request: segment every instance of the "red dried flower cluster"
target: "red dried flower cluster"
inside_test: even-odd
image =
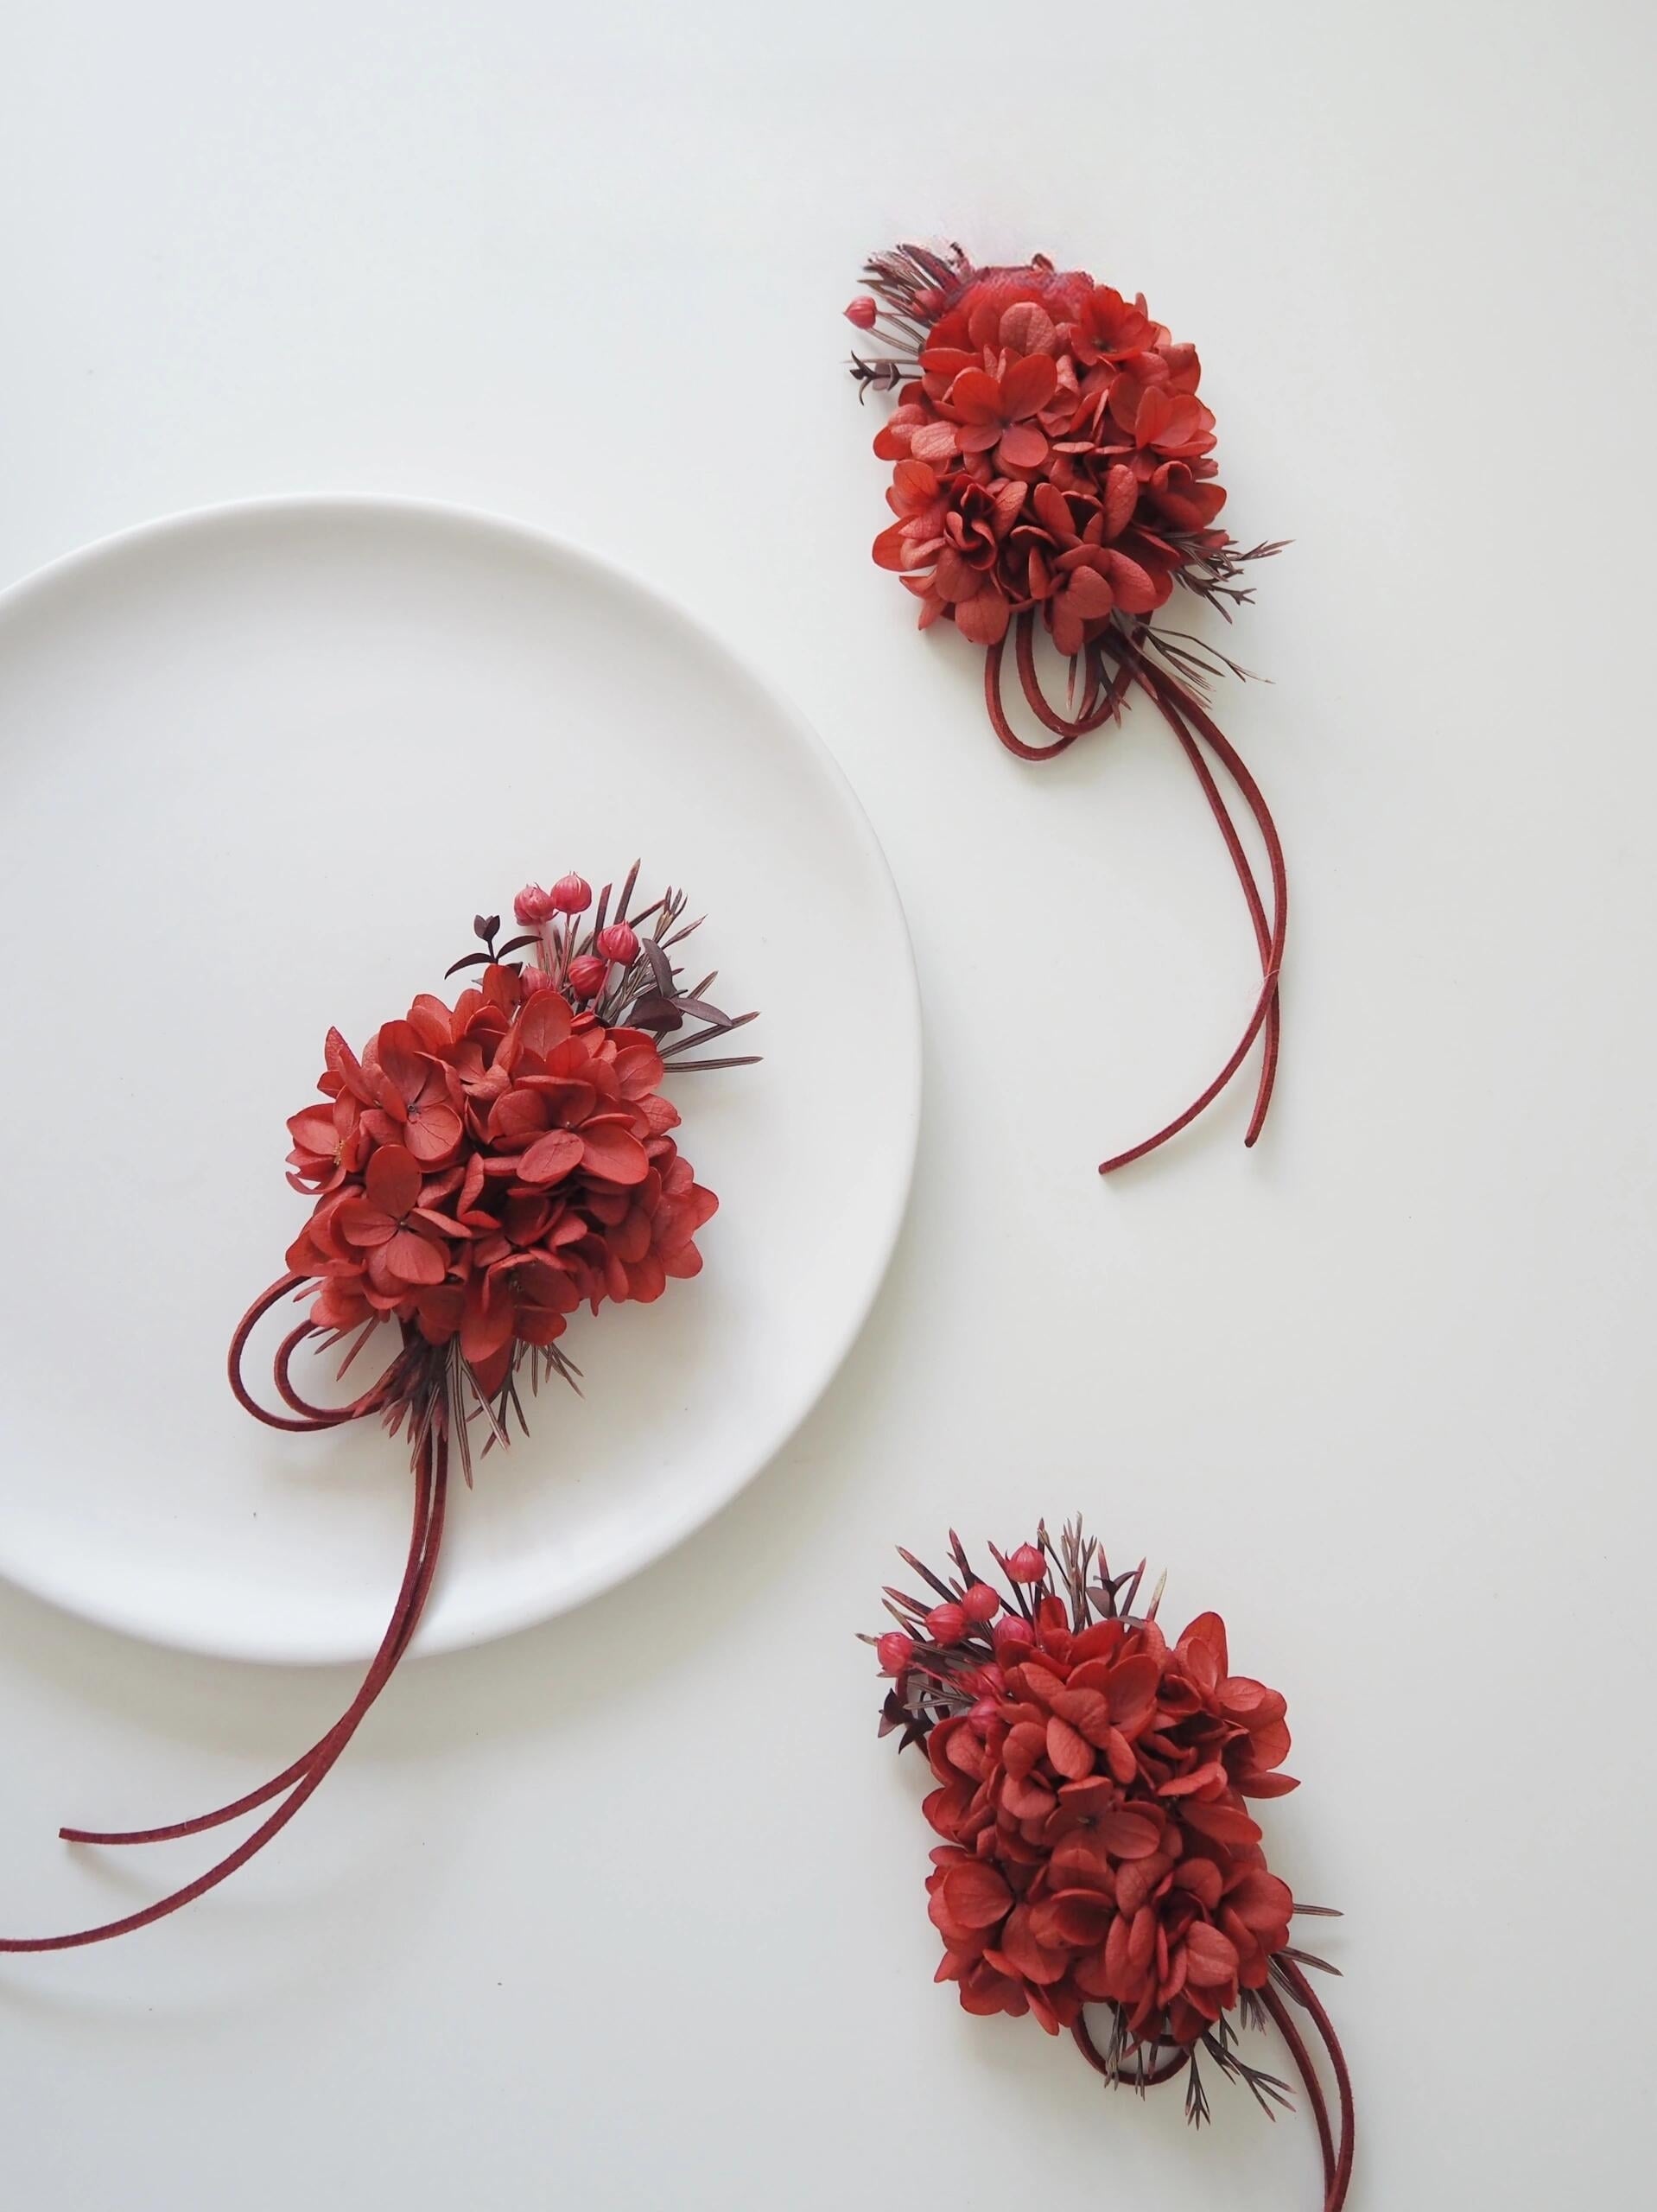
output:
[[[1146,618],[1182,583],[1206,596],[1224,595],[1240,563],[1270,549],[1242,553],[1216,521],[1227,496],[1217,480],[1213,413],[1197,395],[1202,370],[1196,351],[1150,316],[1142,296],[1132,302],[1083,271],[1060,271],[1040,255],[1024,266],[976,269],[961,254],[906,245],[872,260],[866,273],[886,308],[864,295],[847,312],[858,328],[876,332],[893,350],[875,360],[853,359],[864,387],[897,388],[898,405],[873,440],[876,454],[895,464],[888,501],[898,518],[875,539],[874,557],[921,600],[921,626],[946,617],[980,645],[999,645],[1015,614],[1038,615],[1067,658],[1114,632],[1111,644],[1144,639]]]
[[[1229,2014],[1286,2021],[1292,2054],[1305,2051],[1282,1998],[1308,2005],[1302,1954],[1289,1944],[1294,1897],[1267,1866],[1248,1800],[1280,1796],[1298,1785],[1280,1770],[1291,1745],[1283,1696],[1230,1668],[1224,1623],[1204,1612],[1171,1643],[1149,1609],[1133,1611],[1144,1568],[1117,1579],[1078,1524],[997,1559],[1009,1598],[978,1575],[952,1535],[952,1573],[942,1578],[905,1553],[935,1598],[889,1590],[886,1606],[899,1624],[874,1640],[882,1671],[892,1677],[881,1728],[924,1744],[936,1784],[924,1808],[943,1843],[932,1852],[930,1915],[945,1945],[936,1979],[954,1982],[968,2012],[1032,2014],[1051,2034],[1069,2028],[1093,2062],[1113,2079],[1150,2082],[1188,2068],[1191,2117],[1208,2116],[1197,2059],[1199,2050],[1267,2100],[1284,2086],[1240,2058]],[[1102,2051],[1084,2018],[1087,2006],[1108,2007],[1112,2031]],[[1317,2113],[1327,2115],[1316,2075],[1303,2068]]]
[[[676,890],[632,914],[636,862],[613,905],[607,884],[597,901],[579,875],[523,889],[514,905],[523,934],[498,944],[499,915],[474,918],[479,946],[448,970],[482,969],[453,1004],[425,993],[355,1055],[337,1029],[328,1032],[321,1103],[292,1117],[289,1181],[314,1201],[283,1274],[257,1298],[233,1333],[228,1363],[231,1387],[244,1408],[270,1427],[313,1433],[371,1416],[409,1433],[416,1499],[403,1578],[378,1653],[346,1713],[282,1773],[225,1806],[169,1826],[129,1831],[60,1830],[67,1840],[125,1846],[193,1837],[275,1804],[242,1843],[182,1888],[120,1917],[60,1936],[0,1939],[0,1953],[74,1948],[149,1926],[225,1880],[278,1834],[330,1772],[406,1652],[429,1596],[443,1541],[451,1449],[471,1480],[473,1423],[485,1427],[484,1450],[507,1443],[511,1419],[528,1429],[514,1372],[527,1359],[532,1386],[547,1369],[575,1378],[557,1342],[577,1305],[657,1299],[669,1280],[700,1271],[695,1234],[716,1209],[670,1135],[681,1116],[660,1091],[666,1062],[687,1071],[747,1065],[753,1056],[697,1052],[756,1017],[728,1017],[704,997],[713,975],[686,988],[673,951],[700,926]],[[397,1325],[397,1344],[377,1381],[351,1402],[329,1408],[303,1395],[291,1372],[296,1352],[350,1338],[340,1374],[384,1323]],[[255,1326],[291,1294],[311,1309],[276,1346],[270,1371],[280,1412],[253,1397],[242,1369]]]
[[[513,909],[524,932],[498,949],[498,916],[477,918],[483,948],[454,964],[483,972],[453,1003],[422,993],[403,1019],[382,1025],[359,1059],[337,1029],[329,1032],[320,1087],[327,1100],[290,1118],[289,1181],[317,1201],[286,1257],[295,1276],[317,1281],[311,1320],[333,1335],[394,1319],[409,1339],[457,1351],[471,1394],[484,1402],[502,1393],[525,1349],[549,1355],[578,1306],[657,1299],[670,1278],[694,1276],[702,1266],[694,1236],[717,1208],[670,1135],[681,1116],[660,1090],[666,1061],[741,1026],[701,997],[709,981],[682,992],[670,950],[698,925],[683,923],[684,894],[672,893],[629,919],[636,866],[609,920],[612,890],[606,886],[590,929],[579,928],[594,893],[579,874],[520,891]],[[678,1061],[682,1068],[745,1065],[746,1058]],[[667,1044],[689,1019],[704,1026]]]
[[[993,1588],[973,1585],[965,1611],[989,1638],[987,1655],[955,1638],[944,1647],[943,1669],[971,1704],[936,1721],[926,1744],[937,1787],[924,1808],[945,1845],[934,1853],[930,1914],[946,1944],[939,1978],[956,1981],[966,2010],[1034,2014],[1051,2033],[1074,2024],[1084,2002],[1120,2005],[1135,2037],[1191,2044],[1237,2002],[1241,1989],[1264,1986],[1271,1956],[1286,1944],[1293,1901],[1287,1885],[1267,1872],[1258,1826],[1242,1805],[1245,1796],[1279,1795],[1296,1785],[1277,1771],[1290,1749],[1283,1697],[1254,1680],[1229,1675],[1223,1622],[1205,1613],[1171,1645],[1154,1619],[1105,1618],[1075,1630],[1063,1598],[1048,1592],[1029,1611],[1003,1613]],[[903,1679],[917,1658],[894,1632],[880,1656]],[[934,1608],[924,1623],[933,1640],[955,1625],[947,1607]]]
[[[1262,987],[1241,1042],[1196,1102],[1149,1139],[1104,1160],[1101,1173],[1126,1166],[1176,1135],[1220,1095],[1263,1031],[1260,1084],[1245,1142],[1256,1141],[1269,1106],[1279,1051],[1279,983],[1286,924],[1286,878],[1278,835],[1258,786],[1197,695],[1217,670],[1241,671],[1209,645],[1153,620],[1178,584],[1224,614],[1253,594],[1237,581],[1246,563],[1280,550],[1271,543],[1242,550],[1216,521],[1227,497],[1216,475],[1214,416],[1200,397],[1197,353],[1118,290],[1038,256],[1024,266],[976,268],[960,250],[905,245],[873,257],[864,271],[872,290],[852,302],[848,317],[888,350],[851,364],[861,389],[897,392],[897,406],[873,441],[876,454],[894,465],[887,500],[897,518],[875,538],[873,556],[919,598],[922,628],[944,617],[986,652],[985,702],[998,738],[1022,760],[1046,760],[1120,715],[1130,687],[1144,691],[1169,724],[1197,774],[1239,877],[1260,952]],[[1273,892],[1271,917],[1203,748],[1235,785],[1266,844]],[[1002,696],[1003,658],[1010,635],[1024,700],[1049,738],[1032,744],[1014,731]],[[1035,652],[1040,630],[1070,664],[1066,711],[1049,701]]]
[[[524,973],[497,963],[451,1007],[429,994],[416,999],[406,1019],[383,1025],[359,1060],[336,1029],[329,1033],[321,1088],[332,1102],[291,1118],[293,1182],[321,1195],[286,1258],[295,1273],[320,1280],[312,1317],[324,1329],[346,1332],[377,1317],[411,1324],[431,1345],[458,1344],[484,1395],[500,1390],[516,1345],[550,1345],[579,1305],[659,1298],[669,1278],[695,1275],[702,1264],[693,1237],[717,1208],[714,1195],[697,1184],[670,1135],[681,1116],[660,1090],[664,1065],[646,1032],[606,1023],[553,987],[534,988]]]
[[[873,442],[877,454],[895,463],[889,502],[898,518],[875,540],[876,563],[896,571],[921,602],[921,626],[946,616],[978,645],[1002,639],[1015,610],[1036,608],[1062,652],[1072,656],[1114,616],[1144,616],[1167,601],[1179,570],[1228,545],[1226,533],[1212,527],[1226,498],[1216,478],[1214,416],[1197,395],[1201,370],[1196,352],[1118,292],[1086,276],[1034,267],[980,272],[928,332],[913,381]]]

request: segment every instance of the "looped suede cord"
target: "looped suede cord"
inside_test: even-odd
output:
[[[130,1845],[180,1839],[206,1832],[280,1797],[284,1801],[240,1845],[201,1875],[149,1906],[114,1920],[61,1936],[0,1939],[0,1953],[44,1952],[77,1948],[133,1932],[169,1915],[225,1881],[278,1834],[330,1771],[388,1681],[410,1641],[428,1599],[440,1552],[445,1518],[449,1437],[435,1407],[420,1429],[413,1457],[415,1497],[412,1530],[402,1583],[382,1641],[354,1698],[328,1731],[286,1769],[262,1786],[213,1811],[183,1821],[134,1831],[102,1831],[66,1827],[59,1834],[67,1841],[107,1846]],[[231,1387],[240,1405],[270,1427],[302,1433],[327,1429],[385,1410],[392,1400],[391,1381],[406,1365],[402,1353],[369,1391],[343,1408],[326,1408],[309,1404],[293,1385],[289,1370],[295,1351],[319,1330],[304,1322],[284,1338],[273,1360],[273,1381],[290,1414],[273,1413],[251,1396],[241,1370],[251,1331],[269,1311],[308,1279],[289,1274],[272,1284],[248,1309],[232,1339],[228,1362]]]
[[[1249,1147],[1258,1141],[1273,1095],[1280,1046],[1279,977],[1286,935],[1288,899],[1286,870],[1280,838],[1260,787],[1236,751],[1188,686],[1150,663],[1134,639],[1090,642],[1082,651],[1086,679],[1078,713],[1069,718],[1058,713],[1044,697],[1035,658],[1035,613],[1025,608],[1013,624],[1015,660],[1025,698],[1040,724],[1054,734],[1051,742],[1036,746],[1019,738],[1009,722],[1001,693],[1006,638],[986,648],[985,693],[989,718],[1001,745],[1023,761],[1049,761],[1118,715],[1129,688],[1136,683],[1157,707],[1182,746],[1221,832],[1245,899],[1261,964],[1262,983],[1241,1038],[1219,1072],[1191,1103],[1150,1137],[1101,1162],[1099,1173],[1108,1175],[1157,1150],[1195,1120],[1226,1090],[1262,1031],[1265,1039],[1255,1102],[1244,1140]],[[1244,801],[1264,842],[1271,880],[1272,910],[1269,920],[1253,868],[1203,750],[1207,746]],[[1116,658],[1114,671],[1108,673],[1109,654]]]

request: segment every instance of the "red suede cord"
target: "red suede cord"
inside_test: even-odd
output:
[[[1262,985],[1241,1039],[1218,1075],[1184,1111],[1145,1141],[1102,1161],[1099,1173],[1108,1175],[1153,1152],[1196,1120],[1227,1088],[1263,1031],[1262,1058],[1256,1097],[1244,1141],[1251,1147],[1261,1133],[1273,1090],[1280,1050],[1279,977],[1286,935],[1288,882],[1280,839],[1263,795],[1241,759],[1188,687],[1149,663],[1138,643],[1127,638],[1112,648],[1119,656],[1115,672],[1105,682],[1106,647],[1098,640],[1083,647],[1087,680],[1079,713],[1070,718],[1057,713],[1043,693],[1035,658],[1035,610],[1019,613],[1013,627],[1017,666],[1025,698],[1041,726],[1053,733],[1052,742],[1035,746],[1019,738],[1010,725],[1001,692],[1006,637],[986,649],[985,695],[989,718],[1000,742],[1019,758],[1034,763],[1056,758],[1080,737],[1118,715],[1129,683],[1136,681],[1155,703],[1182,746],[1221,832],[1245,899],[1261,964]],[[1273,893],[1270,918],[1246,850],[1204,753],[1208,747],[1246,804],[1265,845]]]
[[[382,1642],[353,1700],[329,1730],[298,1759],[265,1785],[210,1813],[183,1822],[137,1831],[103,1832],[66,1827],[59,1833],[69,1841],[111,1845],[167,1840],[205,1832],[289,1792],[283,1802],[233,1851],[194,1880],[147,1907],[112,1921],[67,1935],[33,1938],[0,1938],[0,1954],[68,1949],[121,1936],[163,1918],[228,1878],[276,1835],[325,1779],[386,1685],[414,1634],[429,1595],[440,1554],[446,1510],[448,1439],[435,1414],[420,1434],[416,1448],[413,1528],[401,1587]],[[278,1390],[303,1416],[289,1419],[262,1408],[246,1390],[239,1369],[248,1338],[257,1321],[302,1280],[288,1275],[263,1294],[239,1325],[231,1346],[231,1383],[239,1402],[267,1425],[287,1430],[332,1427],[384,1405],[385,1377],[351,1406],[341,1409],[309,1408],[286,1382],[286,1363],[311,1326],[293,1332],[276,1357]]]
[[[1345,2056],[1333,2024],[1305,1971],[1296,1961],[1279,1959],[1273,1966],[1286,1989],[1313,2020],[1324,2049],[1336,2084],[1339,2134],[1324,2212],[1343,2212],[1352,2175],[1355,2141],[1355,2126],[1352,2083]],[[1304,2080],[1311,2078],[1305,2063],[1297,2057]]]
[[[1273,1019],[1278,1006],[1279,982],[1286,934],[1288,882],[1281,843],[1263,794],[1237,753],[1187,688],[1152,668],[1135,653],[1135,674],[1164,714],[1197,772],[1244,890],[1259,944],[1266,923],[1263,906],[1235,828],[1196,743],[1198,735],[1209,745],[1250,809],[1265,843],[1271,880],[1273,920],[1260,950],[1264,981],[1242,1036],[1217,1076],[1185,1109],[1147,1139],[1101,1163],[1100,1173],[1108,1174],[1159,1148],[1199,1116],[1222,1094],[1242,1065],[1263,1027],[1268,1029],[1259,1092],[1245,1141],[1251,1146],[1258,1138],[1275,1077],[1279,1046]]]
[[[1283,1997],[1269,1987],[1258,1993],[1298,2072],[1317,2128],[1324,2170],[1325,2212],[1329,2212],[1330,2193],[1334,2187],[1336,2158],[1327,2102],[1310,2053]]]
[[[1279,922],[1269,926],[1254,875],[1228,808],[1195,736],[1180,713],[1181,694],[1166,679],[1141,670],[1139,676],[1178,737],[1199,781],[1233,861],[1254,927],[1265,984],[1272,986],[1282,954],[1281,926],[1286,918],[1286,879],[1274,879],[1274,899]],[[1256,1101],[1244,1142],[1251,1147],[1260,1135],[1271,1099],[1279,1056],[1280,1029],[1280,1002],[1279,992],[1273,987],[1266,1022],[1262,1062]],[[1268,851],[1276,836],[1273,827],[1268,840]]]

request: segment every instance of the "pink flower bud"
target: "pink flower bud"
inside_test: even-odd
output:
[[[1025,1654],[1033,1647],[1035,1635],[1029,1624],[1019,1615],[1007,1615],[998,1623],[994,1632],[994,1643],[997,1662],[1003,1668],[1018,1664]]]
[[[538,886],[531,884],[524,887],[514,901],[514,916],[522,928],[539,928],[558,908],[555,894]]]
[[[1007,1570],[1013,1580],[1020,1583],[1036,1583],[1044,1580],[1046,1570],[1046,1562],[1043,1551],[1034,1544],[1025,1543],[1013,1551],[1007,1561]]]
[[[602,958],[628,967],[638,955],[638,939],[632,927],[624,923],[613,923],[600,932],[596,941],[596,950]]]
[[[925,1616],[925,1624],[930,1637],[938,1643],[950,1643],[960,1641],[967,1631],[967,1615],[958,1603],[944,1603],[935,1607]]]
[[[852,300],[844,311],[847,319],[859,328],[867,331],[873,327],[878,315],[878,308],[875,300],[869,296],[859,296]]]
[[[567,914],[583,912],[592,904],[593,893],[590,885],[578,874],[572,873],[563,876],[553,886],[549,896],[554,910]]]
[[[894,1630],[883,1634],[878,1640],[876,1649],[880,1669],[887,1675],[898,1675],[905,1670],[911,1660],[916,1646],[914,1639],[905,1632]]]
[[[571,960],[567,972],[569,987],[578,997],[584,999],[594,998],[603,988],[608,975],[607,963],[590,955],[584,955]]]
[[[982,1581],[974,1583],[968,1590],[962,1601],[967,1618],[975,1624],[990,1621],[1000,1609],[1002,1600],[994,1589]]]
[[[531,963],[524,969],[521,975],[521,990],[525,999],[539,992],[554,988],[553,979],[543,968]]]

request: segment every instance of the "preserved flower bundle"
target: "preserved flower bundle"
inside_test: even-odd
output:
[[[847,316],[886,350],[851,360],[860,390],[896,393],[897,405],[874,440],[874,453],[894,466],[887,500],[897,518],[876,537],[873,555],[919,599],[921,628],[945,619],[984,652],[987,715],[1001,743],[1023,760],[1047,760],[1120,715],[1131,691],[1147,696],[1167,723],[1195,772],[1239,878],[1259,953],[1262,982],[1238,1044],[1200,1096],[1152,1135],[1101,1162],[1106,1174],[1156,1149],[1206,1110],[1262,1039],[1259,1084],[1244,1142],[1254,1144],[1269,1109],[1279,1050],[1279,986],[1287,918],[1286,874],[1279,836],[1259,786],[1203,702],[1211,674],[1239,666],[1164,617],[1177,588],[1229,616],[1253,592],[1240,581],[1245,564],[1282,550],[1273,542],[1242,549],[1217,521],[1227,496],[1216,477],[1214,416],[1198,396],[1198,355],[1151,318],[1145,304],[1038,255],[1024,266],[976,268],[959,249],[905,245],[873,257]],[[1209,756],[1229,779],[1259,829],[1271,878],[1269,912]],[[1002,696],[1008,642],[1025,700],[1049,737],[1033,745],[1016,734]],[[1069,667],[1063,711],[1048,698],[1036,653],[1039,629]]]
[[[371,1416],[408,1441],[414,1479],[413,1526],[403,1579],[382,1642],[355,1697],[331,1729],[263,1787],[197,1818],[136,1832],[61,1829],[66,1840],[117,1846],[194,1836],[276,1802],[276,1808],[227,1857],[172,1894],[120,1918],[64,1936],[0,1940],[0,1953],[65,1949],[125,1934],[166,1916],[225,1879],[276,1835],[327,1776],[406,1651],[429,1597],[441,1546],[452,1457],[471,1483],[475,1459],[528,1429],[523,1396],[554,1374],[573,1383],[579,1373],[560,1341],[578,1307],[651,1300],[702,1265],[695,1239],[718,1206],[676,1147],[679,1112],[661,1090],[667,1072],[747,1065],[755,1056],[704,1051],[755,1016],[728,1017],[706,999],[714,975],[685,988],[675,950],[698,927],[677,890],[632,913],[637,862],[613,904],[575,874],[520,893],[514,909],[521,933],[499,944],[499,916],[475,918],[479,945],[448,971],[479,970],[453,1001],[424,993],[355,1053],[337,1029],[328,1032],[320,1100],[290,1118],[289,1182],[313,1203],[281,1274],[249,1307],[229,1348],[230,1387],[245,1410],[274,1429],[308,1433]],[[341,1376],[388,1325],[396,1345],[378,1379],[342,1407],[314,1403],[293,1376],[295,1355],[342,1347]],[[290,1296],[307,1309],[276,1349],[270,1378],[280,1411],[254,1397],[242,1371],[254,1327]]]
[[[944,1945],[936,1980],[952,1981],[969,2013],[1032,2014],[1051,2035],[1067,2029],[1090,2064],[1109,2082],[1143,2091],[1184,2075],[1187,2117],[1199,2125],[1210,2116],[1203,2066],[1246,2085],[1266,2112],[1292,2101],[1288,2085],[1243,2057],[1237,2027],[1275,2026],[1300,2078],[1320,2140],[1327,2212],[1344,2205],[1352,2167],[1355,2123],[1349,2075],[1334,2028],[1305,1969],[1336,1970],[1289,1942],[1292,1917],[1327,1910],[1300,1904],[1266,1863],[1260,1828],[1244,1802],[1280,1796],[1298,1785],[1280,1770],[1291,1745],[1282,1695],[1230,1669],[1224,1622],[1207,1611],[1171,1643],[1157,1623],[1159,1591],[1136,1612],[1145,1565],[1116,1577],[1079,1522],[994,1558],[1003,1588],[980,1576],[954,1533],[945,1575],[901,1553],[930,1594],[885,1592],[895,1627],[869,1638],[889,1683],[879,1731],[924,1746],[936,1783],[923,1809],[942,1843],[932,1851],[929,1914]],[[1306,2032],[1320,2042],[1336,2090],[1334,2118]],[[1108,2024],[1101,2037],[1089,2018],[1090,2007]]]

